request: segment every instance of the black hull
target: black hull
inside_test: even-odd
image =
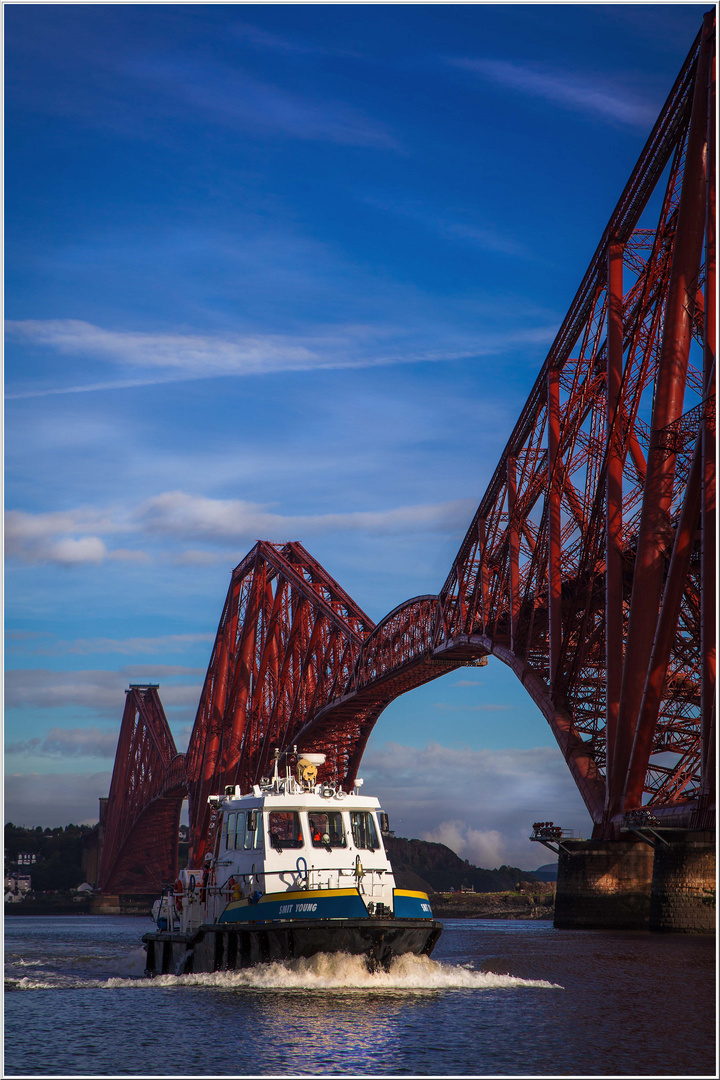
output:
[[[263,963],[311,957],[319,953],[341,952],[365,957],[371,970],[388,966],[394,957],[405,954],[430,955],[442,931],[442,924],[430,919],[335,919],[268,923],[250,925],[246,923],[216,923],[204,925],[191,934],[161,931],[145,934],[142,939],[147,945],[146,975],[157,975],[239,970]]]

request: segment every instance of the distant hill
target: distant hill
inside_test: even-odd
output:
[[[556,863],[551,863],[543,865],[533,872],[535,877],[539,880],[545,882],[553,882],[557,881],[558,868]]]
[[[447,892],[459,889],[464,886],[474,888],[476,892],[501,892],[514,889],[519,882],[534,882],[539,879],[532,873],[504,865],[494,870],[479,868],[462,859],[448,847],[442,844],[414,839],[406,839],[388,835],[383,838],[392,864],[396,882],[399,887],[431,892]]]

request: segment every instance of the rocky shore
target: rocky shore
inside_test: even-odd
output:
[[[461,918],[472,919],[553,919],[555,889],[553,885],[541,885],[537,889],[518,891],[475,893],[453,893],[449,894],[433,893],[431,899],[433,915],[440,920]]]

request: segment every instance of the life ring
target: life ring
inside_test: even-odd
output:
[[[183,903],[182,899],[183,889],[183,884],[181,879],[179,876],[175,883],[175,895],[174,899],[176,908],[181,912]]]
[[[233,894],[233,890],[236,884],[234,877],[231,875],[228,879],[226,883],[227,895],[228,900],[232,899]]]

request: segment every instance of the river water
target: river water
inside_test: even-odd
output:
[[[712,938],[556,930],[546,921],[449,920],[432,958],[400,959],[388,974],[369,975],[360,960],[329,955],[290,965],[272,964],[242,972],[144,979],[141,935],[152,927],[149,919],[104,916],[12,917],[5,919],[5,1075],[271,1076],[308,1075],[390,1076],[715,1075],[715,944]]]

